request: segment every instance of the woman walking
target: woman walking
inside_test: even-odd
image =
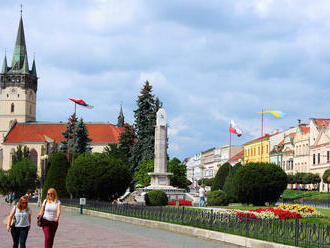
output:
[[[20,248],[25,248],[26,246],[25,244],[27,239],[28,233],[30,229],[31,223],[31,214],[32,214],[29,208],[28,207],[28,199],[24,196],[19,199],[19,200],[16,206],[14,206],[10,213],[8,220],[7,227],[7,232],[11,231],[11,233],[13,241],[13,248],[18,248],[19,246],[20,244]],[[13,218],[14,222],[12,223]]]
[[[58,227],[59,218],[61,213],[61,204],[57,197],[57,193],[55,189],[54,188],[50,188],[47,192],[47,197],[42,204],[38,218],[42,218],[42,226],[45,238],[45,248],[52,248],[53,246],[55,234]]]

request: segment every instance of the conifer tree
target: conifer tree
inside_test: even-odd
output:
[[[132,126],[128,124],[125,124],[123,128],[124,128],[124,132],[121,133],[119,140],[119,149],[129,158],[131,157],[132,149],[133,146],[136,138],[134,130]]]
[[[91,151],[90,142],[93,141],[89,138],[88,137],[88,131],[85,124],[84,123],[82,118],[81,118],[76,128],[76,132],[75,151],[79,154]]]
[[[156,112],[162,105],[158,98],[155,99],[155,97],[152,93],[152,87],[147,80],[139,94],[142,94],[138,97],[137,104],[138,108],[134,112],[135,121],[134,125],[137,141],[133,146],[130,161],[132,165],[133,169],[135,169],[141,161],[145,160],[148,161],[154,159],[154,128],[156,124]]]
[[[69,119],[66,127],[66,131],[62,133],[62,135],[65,139],[65,141],[62,141],[61,144],[61,151],[66,153],[69,148],[69,152],[72,152],[73,133],[74,131],[74,123],[76,123],[77,125],[78,120],[76,116],[74,114],[72,115],[71,115]]]

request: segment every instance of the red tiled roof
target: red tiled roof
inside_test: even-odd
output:
[[[314,118],[313,120],[314,120],[316,124],[319,128],[320,129],[321,129],[323,124],[324,124],[325,128],[327,128],[330,122],[330,119],[318,119]]]
[[[281,149],[277,150],[279,151],[284,147],[282,147],[284,144],[284,138],[277,146]],[[276,152],[276,148],[275,145],[271,152],[272,153]]]
[[[231,158],[230,157],[230,161],[235,161],[239,159],[244,159],[244,150],[241,151],[235,155]]]
[[[62,135],[66,128],[67,123],[17,123],[10,131],[6,137],[4,143],[12,143],[35,142],[44,142],[48,139],[51,139],[57,142],[65,141]],[[85,123],[89,133],[89,138],[92,139],[91,143],[118,143],[120,134],[123,130],[122,128],[118,128],[112,124],[106,123]]]
[[[301,128],[302,132],[306,134],[307,133],[310,131],[310,127],[308,126],[301,126]]]

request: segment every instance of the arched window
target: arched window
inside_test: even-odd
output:
[[[35,149],[31,149],[29,155],[31,161],[36,165],[37,165],[38,159],[38,154],[36,150]]]
[[[32,105],[30,105],[30,115],[32,115]]]
[[[14,103],[12,103],[11,106],[11,113],[14,113],[14,109],[15,109]]]

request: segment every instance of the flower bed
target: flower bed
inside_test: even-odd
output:
[[[182,206],[192,206],[192,201],[186,200],[179,200],[179,205]],[[177,205],[177,201],[171,201],[167,203],[169,204],[167,205]]]
[[[322,217],[321,213],[315,210],[315,208],[299,206],[298,203],[294,205],[281,205],[276,208],[270,207],[264,208],[260,208],[253,210],[245,210],[247,211],[239,210],[229,210],[225,211],[221,210],[220,213],[224,215],[228,215],[237,216],[241,221],[245,220],[262,219],[281,219],[279,220],[295,219],[315,217]]]

